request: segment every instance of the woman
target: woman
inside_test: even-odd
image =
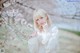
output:
[[[57,27],[53,25],[52,24],[50,19],[46,11],[42,9],[38,9],[40,10],[35,10],[33,17],[34,22],[34,26],[35,32],[31,35],[29,41],[28,39],[28,44],[29,52],[32,53],[55,53],[55,50],[57,46],[58,38],[58,34],[57,36],[58,31]]]

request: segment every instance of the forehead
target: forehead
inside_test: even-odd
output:
[[[45,18],[42,16],[36,16],[35,20],[36,19],[40,19],[41,17]]]

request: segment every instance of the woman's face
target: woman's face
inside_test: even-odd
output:
[[[38,16],[38,19],[37,17],[36,22],[39,23],[37,24],[42,26],[46,23],[46,19],[40,16]]]

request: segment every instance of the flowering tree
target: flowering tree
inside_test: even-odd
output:
[[[12,7],[11,8],[3,11],[2,14],[3,19],[4,18],[6,25],[6,26],[8,33],[7,34],[5,44],[6,42],[5,48],[9,50],[10,52],[9,48],[10,50],[10,47],[12,47],[16,46],[16,48],[21,48],[19,49],[25,48],[24,50],[26,51],[25,49],[28,49],[27,48],[27,42],[29,35],[33,32],[34,28],[33,30],[33,25],[32,24],[27,22],[28,21],[24,18],[24,14],[21,13],[20,10]],[[14,49],[11,50],[14,51]],[[6,45],[7,45],[7,46],[6,47]],[[15,51],[16,51],[16,50],[15,49]]]

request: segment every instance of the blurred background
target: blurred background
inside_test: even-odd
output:
[[[68,0],[0,0],[0,53],[29,53],[28,51],[27,44],[28,36],[34,31],[33,24],[33,13],[35,9],[43,9],[47,11],[54,25],[55,24],[59,29],[59,45],[57,49],[57,53],[80,53],[80,1]]]

